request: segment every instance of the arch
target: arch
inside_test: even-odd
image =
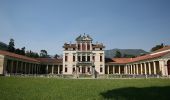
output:
[[[167,64],[168,75],[170,75],[170,59],[169,61],[168,59]]]

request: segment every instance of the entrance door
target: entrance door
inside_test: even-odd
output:
[[[82,73],[85,73],[85,68],[87,67],[82,67]]]
[[[167,65],[168,75],[170,75],[170,60],[168,60]]]

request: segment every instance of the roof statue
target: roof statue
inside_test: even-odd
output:
[[[87,34],[86,36],[85,32],[83,36],[79,35],[76,39],[76,41],[92,41],[93,39]]]

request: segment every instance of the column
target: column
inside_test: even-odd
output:
[[[46,67],[46,74],[48,74],[48,64]]]
[[[107,72],[109,75],[109,64],[107,67]]]
[[[143,74],[143,70],[142,63],[140,65],[140,70],[141,76]]]
[[[13,61],[11,59],[11,70],[10,74],[13,73]]]
[[[31,64],[29,63],[28,62],[29,70],[28,74],[30,74],[30,70]]]
[[[156,63],[157,62],[153,61],[154,73],[155,75],[156,73]]]
[[[20,68],[22,74],[23,72],[23,62],[21,60],[21,70]]]
[[[119,67],[119,74],[121,74],[120,69],[120,64]]]
[[[18,61],[16,61],[16,72],[14,73],[17,73],[18,67]]]
[[[133,69],[134,73],[132,74],[137,74],[135,73],[136,69],[135,67],[136,67],[134,63],[133,67],[134,71]]]
[[[52,65],[52,74],[54,74],[54,65]]]
[[[59,64],[57,68],[58,68],[58,74],[60,74],[60,70],[59,66],[60,68]]]
[[[113,66],[113,74],[115,74],[115,66]]]
[[[152,63],[148,62],[149,68],[149,75],[151,75],[151,64]]]
[[[136,64],[136,71],[137,73],[136,74],[138,75],[138,64]]]
[[[147,74],[146,69],[146,63],[144,63],[144,67],[145,75]]]
[[[130,74],[132,74],[132,65],[130,65],[130,70],[131,68]]]

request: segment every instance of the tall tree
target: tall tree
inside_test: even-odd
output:
[[[122,56],[121,52],[118,50],[117,49],[115,56],[115,58],[121,58]]]
[[[25,47],[22,47],[21,50],[21,55],[25,55]]]
[[[15,48],[14,39],[11,38],[8,46],[8,51],[11,52],[15,52]]]
[[[46,57],[44,58],[48,57],[48,54],[46,50],[41,50],[40,53],[40,57]]]
[[[152,52],[155,51],[164,47],[164,44],[162,43],[159,45],[155,45],[157,46],[152,47],[150,51]]]
[[[60,57],[57,53],[54,57],[54,58],[58,59]]]

